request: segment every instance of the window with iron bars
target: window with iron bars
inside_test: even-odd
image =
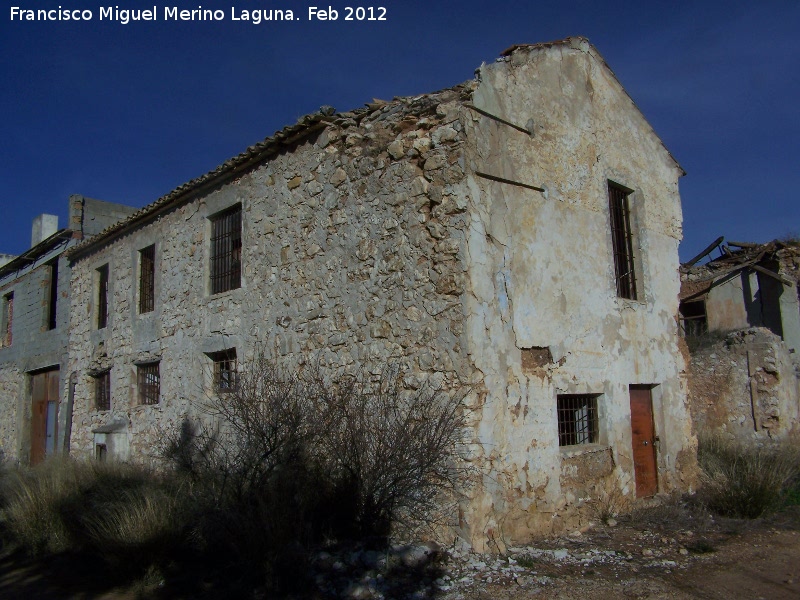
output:
[[[110,370],[108,370],[94,375],[93,374],[95,391],[95,409],[99,411],[108,411],[111,407],[111,387]]]
[[[0,341],[2,346],[10,346],[12,343],[13,308],[14,300],[14,293],[12,292],[7,294],[3,297],[2,328],[3,335]]]
[[[140,266],[139,279],[139,313],[142,314],[154,311],[155,291],[155,245],[152,245],[139,251]]]
[[[241,287],[242,228],[241,216],[242,212],[240,204],[211,218],[210,279],[211,294],[216,294]]]
[[[160,389],[160,362],[153,362],[151,363],[141,364],[137,365],[137,386],[139,399],[139,403],[143,405],[153,405],[159,403]]]
[[[97,279],[98,283],[97,294],[97,328],[102,329],[106,327],[108,322],[108,298],[109,266],[107,264],[97,269]]]
[[[213,361],[214,365],[213,377],[214,379],[214,389],[219,392],[230,392],[235,391],[238,385],[237,357],[235,348],[219,352],[216,352],[209,355]]]
[[[633,248],[633,240],[631,226],[629,196],[631,191],[609,181],[608,188],[612,245],[614,260],[617,297],[633,300],[637,300],[636,281]]]
[[[597,395],[557,395],[557,410],[559,446],[567,446],[598,443]]]

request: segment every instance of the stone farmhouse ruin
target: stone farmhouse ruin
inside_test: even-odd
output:
[[[85,238],[96,234],[135,211],[130,207],[74,195],[69,198],[67,227],[59,229],[57,215],[41,215],[33,221],[30,249],[19,256],[5,255],[0,264],[0,399],[0,454],[4,459],[35,465],[47,456],[68,449],[71,420],[72,389],[68,384],[68,346],[70,311],[69,296],[70,266],[64,257],[64,252]]]
[[[800,242],[776,240],[765,244],[734,242],[723,243],[724,238],[718,238],[705,251],[681,267],[680,323],[682,332],[692,346],[690,387],[691,409],[697,431],[713,432],[756,444],[800,434],[800,285]],[[716,251],[720,254],[701,265],[699,261]]]
[[[147,461],[165,431],[196,411],[200,398],[224,390],[259,345],[290,363],[312,355],[330,370],[378,372],[387,364],[397,365],[408,390],[431,384],[453,392],[468,386],[470,459],[482,475],[454,514],[453,526],[478,549],[491,549],[543,532],[582,526],[588,518],[582,507],[608,492],[636,499],[691,486],[695,463],[683,359],[677,327],[681,214],[678,179],[684,174],[599,54],[583,37],[511,48],[495,62],[481,67],[472,81],[434,93],[374,102],[348,113],[322,108],[68,250],[72,273],[68,363],[60,371],[73,377],[70,450],[75,456]]]

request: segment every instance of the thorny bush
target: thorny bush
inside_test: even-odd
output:
[[[366,374],[330,376],[307,360],[303,369],[285,369],[261,350],[251,360],[241,366],[237,384],[233,390],[208,396],[204,418],[196,422],[185,421],[166,446],[165,456],[190,479],[193,495],[207,507],[199,519],[196,538],[231,557],[268,556],[279,548],[301,548],[327,540],[387,540],[398,528],[431,522],[445,503],[454,499],[467,478],[464,457],[464,389],[449,392],[428,387],[413,391],[403,389],[397,369],[385,368],[377,378]],[[287,567],[277,563],[275,553],[266,568],[281,571]]]

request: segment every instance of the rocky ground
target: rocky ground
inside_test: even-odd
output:
[[[510,548],[505,556],[476,555],[464,547],[439,548],[433,545],[396,547],[386,554],[352,552],[337,559],[326,553],[317,565],[320,596],[331,598],[440,598],[444,600],[514,600],[528,598],[606,599],[612,598],[800,598],[800,510],[795,507],[769,519],[755,521],[715,520],[706,514],[671,505],[650,510],[564,537],[542,539],[530,546]]]
[[[702,512],[673,504],[655,508],[562,537],[539,539],[532,545],[510,548],[505,556],[472,554],[465,546],[440,547],[433,544],[406,545],[379,552],[355,548],[328,548],[314,556],[311,589],[292,597],[325,600],[336,598],[364,599],[517,600],[529,598],[603,599],[614,598],[682,599],[687,598],[752,598],[777,599],[800,598],[800,507],[795,506],[767,519],[752,521],[714,519]],[[0,557],[0,598],[101,598],[112,600],[139,598],[272,598],[271,594],[259,590],[198,585],[203,575],[198,572],[189,586],[187,580],[163,580],[157,577],[128,586],[109,585],[93,565],[73,565],[51,560],[44,565],[7,555]]]

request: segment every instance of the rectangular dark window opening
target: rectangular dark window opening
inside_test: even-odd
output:
[[[13,308],[14,300],[14,292],[6,294],[3,298],[2,315],[2,341],[2,346],[10,346],[12,343]]]
[[[622,298],[633,300],[637,300],[636,282],[634,262],[632,231],[630,221],[629,191],[622,187],[609,181],[608,188],[611,230],[617,295]]]
[[[108,411],[111,407],[111,387],[110,370],[93,375],[95,388],[95,409],[99,411]]]
[[[214,387],[217,392],[230,392],[235,391],[238,385],[237,357],[235,348],[223,351],[209,354],[214,363]]]
[[[160,371],[159,369],[160,363],[154,362],[150,363],[137,365],[137,383],[139,403],[143,405],[154,405],[159,403],[160,389]]]
[[[56,328],[57,322],[58,279],[58,258],[48,263],[49,271],[49,293],[47,315],[47,326],[48,330],[52,330]]]
[[[97,461],[101,462],[105,462],[107,458],[107,448],[106,444],[96,444],[95,449],[95,457]]]
[[[559,446],[567,446],[598,443],[597,395],[557,395],[558,434]]]
[[[108,263],[97,269],[98,278],[97,299],[97,328],[102,329],[106,327],[108,322],[108,290],[109,270]]]
[[[155,290],[155,245],[152,245],[140,251],[139,304],[139,313],[141,314],[150,312],[154,310]]]
[[[216,294],[241,287],[242,224],[241,219],[241,205],[238,205],[211,218],[210,278],[211,288],[211,293]]]
[[[708,330],[705,303],[703,299],[699,300],[687,301],[682,301],[679,306],[681,333],[684,337],[698,337],[706,334]]]

